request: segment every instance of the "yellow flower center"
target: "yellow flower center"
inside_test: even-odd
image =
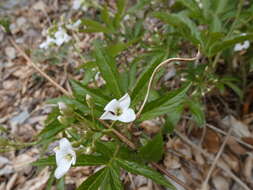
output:
[[[115,110],[115,114],[116,116],[120,116],[123,112],[123,110],[119,107],[118,106]]]
[[[65,154],[65,159],[69,161],[71,161],[73,156],[71,154],[67,154],[66,156]]]

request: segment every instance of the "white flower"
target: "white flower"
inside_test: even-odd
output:
[[[88,7],[84,6],[85,0],[74,0],[73,3],[73,4],[72,8],[76,10],[77,10],[81,7],[83,8],[81,9],[85,11],[88,9],[86,8]]]
[[[59,27],[58,31],[54,34],[55,40],[54,42],[59,46],[61,46],[64,42],[68,42],[71,38],[66,32],[65,30],[60,27]]]
[[[118,100],[114,99],[109,102],[105,107],[104,109],[105,111],[100,118],[100,119],[105,120],[118,120],[122,122],[131,122],[135,120],[137,118],[133,109],[129,108],[131,100],[127,92],[123,97]]]
[[[57,32],[55,32],[54,37],[53,39],[50,35],[49,37],[48,32],[47,30],[47,35],[48,35],[46,40],[42,43],[41,43],[39,47],[43,49],[47,49],[51,44],[55,44],[59,46],[61,46],[64,42],[68,42],[71,38],[66,32],[63,28],[59,27]]]
[[[247,40],[242,43],[237,43],[234,47],[234,51],[241,51],[249,48],[250,44],[251,43]]]
[[[64,111],[66,111],[68,107],[67,106],[66,104],[62,102],[58,102],[58,106],[61,114],[64,114]]]
[[[196,0],[197,3],[200,9],[204,8],[203,7],[203,5],[201,1],[202,0]]]
[[[57,147],[54,149],[56,156],[56,163],[57,167],[54,174],[57,179],[61,178],[66,172],[70,169],[71,165],[74,165],[76,161],[76,154],[73,149],[70,143],[66,138],[62,138],[59,142],[59,147]]]
[[[42,42],[39,46],[39,48],[43,49],[47,49],[50,45],[54,43],[54,39],[48,36],[47,37],[46,41]]]
[[[67,28],[71,30],[77,30],[78,29],[80,24],[81,24],[81,20],[79,18],[77,21],[71,24],[66,25]]]
[[[247,40],[242,43],[237,43],[234,47],[234,51],[241,51],[249,48],[250,44],[251,43]],[[245,36],[246,34],[247,33],[242,33],[241,36]]]

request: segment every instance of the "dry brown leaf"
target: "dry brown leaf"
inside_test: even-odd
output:
[[[198,190],[210,190],[210,187],[208,183],[206,183],[202,185],[201,188],[197,189]]]
[[[4,165],[9,163],[10,162],[8,158],[1,156],[0,157],[0,167],[1,169]]]
[[[247,143],[253,146],[253,138],[251,137],[242,137],[242,140]]]
[[[146,133],[152,135],[158,133],[160,130],[161,129],[158,122],[154,120],[147,120],[149,121],[145,121],[140,124],[140,127],[142,127]]]
[[[207,129],[206,132],[203,142],[203,147],[209,152],[213,153],[217,153],[219,151],[220,147],[221,144],[219,134],[214,131],[210,129]]]
[[[6,190],[6,184],[4,183],[0,183],[0,190]]]
[[[193,149],[193,154],[196,161],[199,165],[204,165],[205,164],[205,160],[201,153],[195,149]]]
[[[6,190],[11,190],[15,184],[16,180],[18,176],[18,173],[13,174],[12,176],[8,182],[6,186]]]
[[[238,155],[243,155],[247,153],[248,151],[242,146],[233,138],[230,137],[227,142],[227,144],[232,152]]]
[[[33,150],[30,151],[20,155],[16,157],[12,163],[15,170],[18,171],[22,171],[26,173],[30,173],[29,172],[31,169],[32,168],[31,163],[37,160],[38,155],[38,150],[33,149]],[[37,155],[35,155],[36,153]]]
[[[233,171],[238,172],[239,172],[240,168],[240,163],[238,158],[237,157],[230,153],[227,153],[222,155],[222,159],[228,164]]]
[[[253,168],[253,155],[250,154],[245,160],[245,163],[243,173],[247,181],[247,182],[252,183],[253,183],[252,180],[253,172],[252,174]]]
[[[213,176],[212,179],[212,181],[216,189],[217,190],[229,190],[229,183],[228,179],[227,179],[222,176]]]
[[[236,119],[233,116],[229,115],[231,116],[226,116],[222,121],[223,124],[229,127],[232,127],[233,129],[232,135],[236,135],[235,136],[240,138],[243,137],[250,137],[251,135],[250,131],[249,130],[247,125],[246,125],[242,122]]]
[[[190,147],[186,144],[181,141],[182,140],[178,138],[174,140],[173,139],[172,145],[171,143],[173,149],[179,152],[187,159],[191,159],[192,157],[192,152]]]
[[[180,161],[178,157],[170,153],[166,153],[164,157],[163,163],[167,169],[177,169],[181,167]]]
[[[13,166],[9,165],[5,165],[1,170],[0,168],[0,176],[7,175],[8,175],[14,172]]]
[[[50,175],[48,167],[44,168],[39,174],[39,175],[34,178],[33,178],[30,180],[26,181],[26,183],[20,185],[22,186],[18,188],[20,189],[18,190],[43,190],[48,180]]]

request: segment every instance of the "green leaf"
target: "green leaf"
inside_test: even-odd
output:
[[[56,189],[59,190],[64,190],[65,189],[65,185],[63,184],[65,184],[65,180],[63,176],[61,179],[57,180],[56,185]]]
[[[47,99],[47,103],[56,104],[59,102],[62,102],[68,105],[74,109],[78,109],[80,111],[84,114],[86,114],[90,113],[88,106],[87,106],[79,101],[78,101],[75,99],[70,98],[70,97],[63,96],[61,97],[56,98],[48,100]]]
[[[220,13],[224,12],[224,9],[225,11],[228,4],[228,0],[223,0],[221,1],[220,0],[216,1],[217,3],[216,14],[220,14]]]
[[[45,126],[44,129],[37,135],[43,140],[45,140],[55,136],[56,135],[60,132],[64,130],[67,127],[63,125],[55,118],[55,120]]]
[[[203,126],[205,123],[205,116],[204,111],[201,104],[200,104],[198,100],[194,100],[188,99],[186,102],[193,117],[193,119],[199,126]]]
[[[118,28],[120,25],[120,23],[123,17],[125,12],[126,6],[127,1],[125,0],[116,0],[117,9],[117,13],[115,14],[114,23],[115,28]]]
[[[44,190],[51,190],[53,184],[56,178],[54,176],[54,172],[51,172],[50,176],[47,182],[46,189]]]
[[[209,53],[210,55],[214,55],[219,52],[224,50],[235,45],[237,43],[241,43],[245,41],[246,40],[252,40],[253,38],[253,34],[248,34],[244,36],[240,35],[234,36],[229,39],[226,39],[220,42],[221,41],[216,42],[212,47],[210,47]]]
[[[107,6],[104,6],[102,10],[101,11],[101,17],[102,21],[111,29],[112,32],[114,29],[113,22],[111,18],[110,17],[109,12]]]
[[[139,153],[139,154],[143,159],[144,160],[148,162],[155,161],[153,162],[158,162],[162,158],[164,151],[163,147],[164,143],[163,142],[163,138],[161,132],[160,132],[151,140],[147,142],[147,144],[140,148]]]
[[[117,56],[120,52],[127,48],[129,45],[128,43],[118,42],[116,43],[114,43],[108,46],[107,49],[108,53],[113,57]]]
[[[176,14],[172,13],[168,14],[169,13],[157,12],[153,13],[154,16],[164,22],[174,27],[186,38],[190,40],[191,40],[191,42],[197,45],[201,43],[200,33],[198,29],[196,24],[187,16],[187,13],[182,11],[182,12]]]
[[[109,171],[109,173],[108,177],[101,186],[101,190],[123,190],[123,188],[120,178],[120,168],[117,164],[117,163],[113,161],[108,167]]]
[[[100,186],[107,178],[109,174],[109,170],[108,168],[104,168],[100,170],[91,176],[82,183],[77,189],[78,190],[97,190]]]
[[[163,114],[172,112],[174,110],[183,103],[186,93],[190,87],[191,86],[191,82],[190,84],[176,90],[169,92],[161,97],[157,99],[146,104],[141,115],[141,120],[151,119],[158,116],[163,115]]]
[[[151,75],[154,70],[159,63],[161,63],[161,62],[164,57],[164,55],[162,54],[158,54],[152,59],[151,60],[148,64],[145,70],[146,71],[143,71],[139,78],[138,77],[137,82],[133,88],[131,95],[132,103],[134,105],[143,97],[146,91],[147,86]]]
[[[201,11],[196,1],[194,0],[178,0],[178,2],[179,2],[183,5],[189,9],[194,13],[198,15],[201,15],[200,11],[201,13]]]
[[[120,168],[117,164],[116,162],[112,162],[110,169],[110,180],[112,185],[110,186],[112,186],[111,190],[123,190],[123,188],[120,178]]]
[[[50,156],[47,158],[43,158],[36,161],[31,164],[34,166],[55,166],[56,164],[55,160],[55,156]]]
[[[174,112],[171,112],[168,114],[167,115],[165,119],[166,119],[166,121],[164,125],[164,128],[163,133],[165,134],[169,133],[172,134],[174,130],[174,129],[179,121],[181,117],[181,115],[183,111],[183,106],[181,105],[179,106],[172,111]]]
[[[151,0],[140,0],[136,2],[133,7],[129,8],[127,12],[129,14],[134,14],[137,12],[135,11],[141,10],[144,6],[149,5],[150,5]]]
[[[85,101],[85,98],[88,93],[92,98],[93,98],[95,103],[99,103],[98,104],[103,106],[103,105],[107,104],[110,99],[101,93],[101,91],[96,89],[92,89],[88,87],[83,85],[77,81],[73,80],[70,80],[70,82],[74,92],[74,95],[80,99],[81,100]]]
[[[88,32],[102,32],[108,34],[113,33],[113,31],[109,28],[105,26],[104,26],[100,23],[96,21],[89,19],[83,19],[82,22],[85,26],[86,24],[86,29],[83,31]]]
[[[10,28],[9,27],[11,23],[9,18],[0,18],[0,26],[2,26],[5,31],[6,32],[10,32]]]
[[[154,170],[145,165],[140,164],[133,162],[128,161],[120,159],[117,159],[117,161],[118,165],[129,172],[130,172],[134,174],[141,175],[148,178],[152,179],[155,183],[159,184],[171,189],[176,190],[174,186],[162,175]]]
[[[100,153],[106,158],[111,158],[114,152],[109,146],[108,148],[109,143],[104,142],[100,141],[96,141],[96,151]]]
[[[243,91],[235,84],[229,81],[225,81],[224,84],[231,88],[235,93],[239,96],[240,100],[243,100]]]
[[[120,98],[122,94],[121,91],[119,81],[120,79],[119,74],[117,70],[115,61],[114,60],[111,56],[110,57],[102,46],[102,43],[98,41],[95,41],[94,45],[95,47],[95,53],[96,63],[100,70],[103,77],[106,82],[107,86],[112,94],[117,98]]]
[[[108,158],[107,160],[104,156],[98,155],[78,155],[77,158],[76,164],[73,166],[89,166],[104,165],[108,162]]]

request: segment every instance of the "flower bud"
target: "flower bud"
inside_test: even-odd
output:
[[[93,106],[93,99],[88,93],[86,96],[86,102],[89,108],[92,108]]]
[[[66,118],[65,117],[60,115],[60,116],[57,117],[58,120],[61,124],[66,125],[68,123]]]
[[[91,154],[92,152],[92,148],[91,147],[87,147],[85,150],[86,155],[87,154]]]
[[[58,102],[58,106],[61,114],[65,114],[64,113],[68,108],[66,104],[62,102]]]

